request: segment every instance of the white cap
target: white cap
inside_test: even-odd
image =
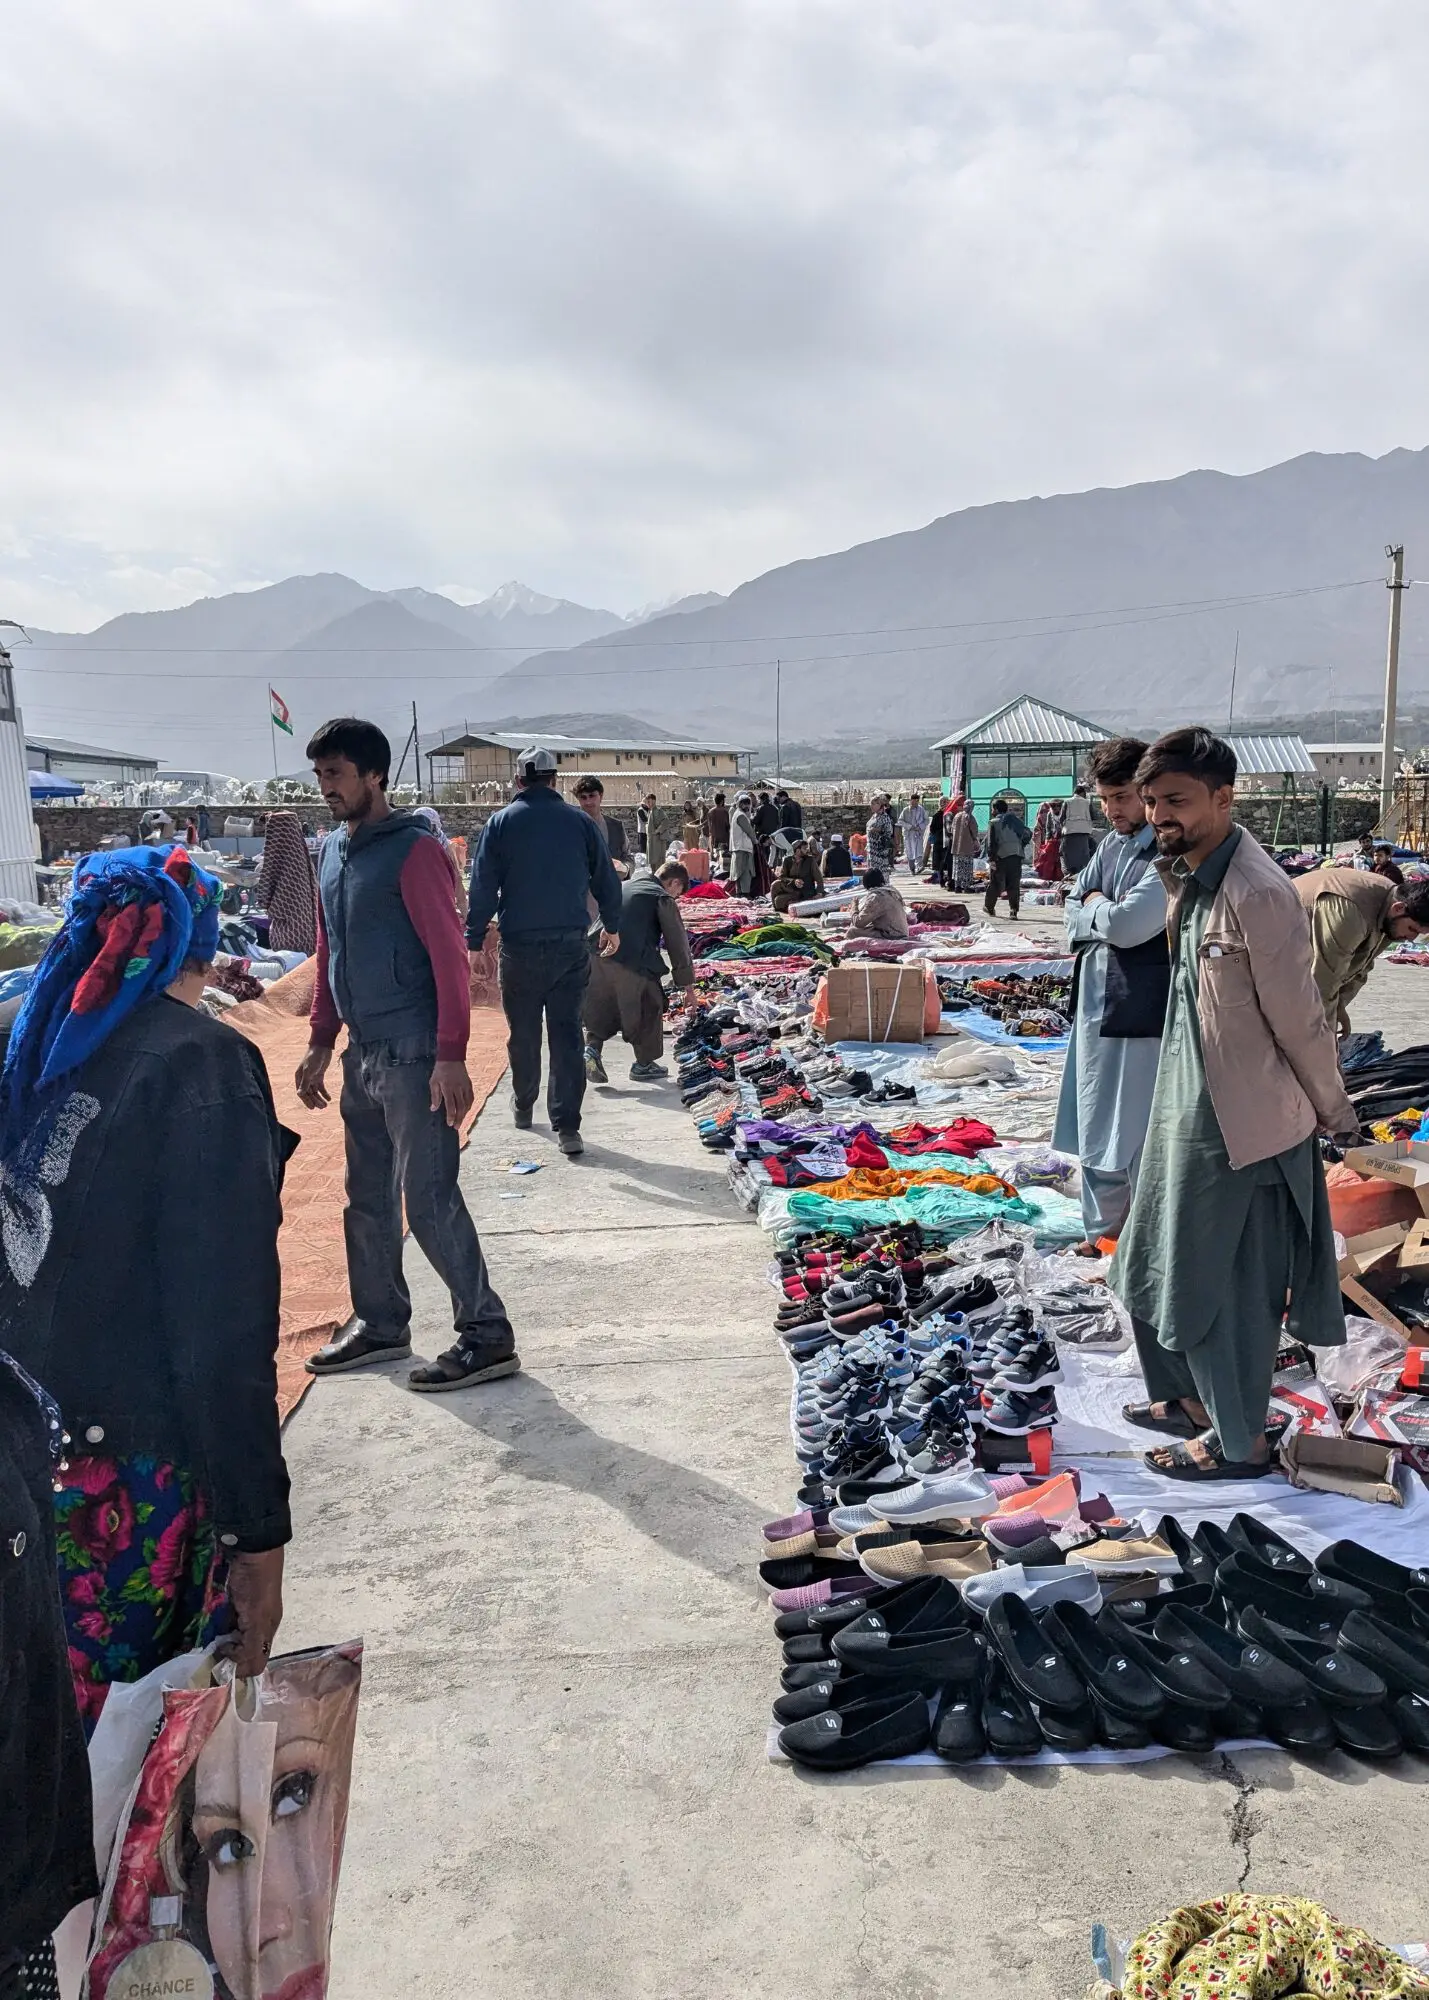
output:
[[[520,752],[516,760],[516,768],[519,775],[524,776],[533,774],[555,772],[558,767],[556,755],[547,749],[533,746]]]

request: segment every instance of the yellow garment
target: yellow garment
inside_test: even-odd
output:
[[[1358,1929],[1341,1924],[1319,1906],[1299,1898],[1234,1894],[1176,1911],[1138,1937],[1128,1952],[1120,2000],[1304,2000],[1395,2000],[1395,1996],[1429,1994],[1429,1979]]]
[[[884,1169],[858,1168],[833,1181],[811,1185],[806,1192],[833,1200],[885,1200],[897,1198],[913,1185],[940,1184],[955,1186],[975,1194],[1002,1194],[1015,1197],[1015,1189],[1000,1177],[986,1172],[968,1174],[941,1167],[915,1169]]]

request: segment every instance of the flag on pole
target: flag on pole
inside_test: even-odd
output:
[[[270,703],[270,721],[277,728],[291,736],[293,732],[289,710],[283,699],[270,685],[269,689]]]

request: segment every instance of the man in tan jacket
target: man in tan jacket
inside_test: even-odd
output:
[[[1341,1036],[1349,1032],[1348,1006],[1363,988],[1376,958],[1395,942],[1416,939],[1429,929],[1429,879],[1401,887],[1381,875],[1347,867],[1323,867],[1297,879],[1292,886],[1309,915],[1314,959],[1314,974],[1329,1023]]]
[[[1127,1421],[1178,1440],[1146,1454],[1150,1468],[1176,1480],[1198,1481],[1257,1477],[1272,1469],[1265,1421],[1282,1326],[1315,1345],[1343,1345],[1345,1334],[1329,1205],[1315,1135],[1357,1135],[1358,1122],[1339,1075],[1335,1044],[1314,979],[1309,929],[1292,883],[1247,831],[1232,824],[1237,759],[1228,744],[1202,729],[1182,729],[1154,742],[1135,774],[1156,838],[1168,901],[1171,989],[1144,1154],[1131,1211],[1108,1280],[1130,1312],[1149,1400],[1125,1408]]]

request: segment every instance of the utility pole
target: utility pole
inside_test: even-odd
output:
[[[1386,581],[1390,594],[1390,611],[1387,648],[1382,754],[1380,827],[1387,831],[1394,804],[1395,755],[1394,744],[1397,716],[1397,688],[1402,598],[1404,588],[1404,545],[1386,545],[1385,552],[1391,563],[1391,577]]]
[[[416,780],[419,804],[424,799],[421,765],[421,756],[416,699],[412,700],[412,731],[415,753]]]
[[[1239,641],[1239,633],[1238,628],[1235,633],[1232,671],[1230,685],[1230,693],[1228,715],[1228,734],[1233,733],[1234,706],[1238,663]]]
[[[782,779],[781,698],[782,660],[776,657],[776,693],[775,716],[776,750],[776,784]]]

